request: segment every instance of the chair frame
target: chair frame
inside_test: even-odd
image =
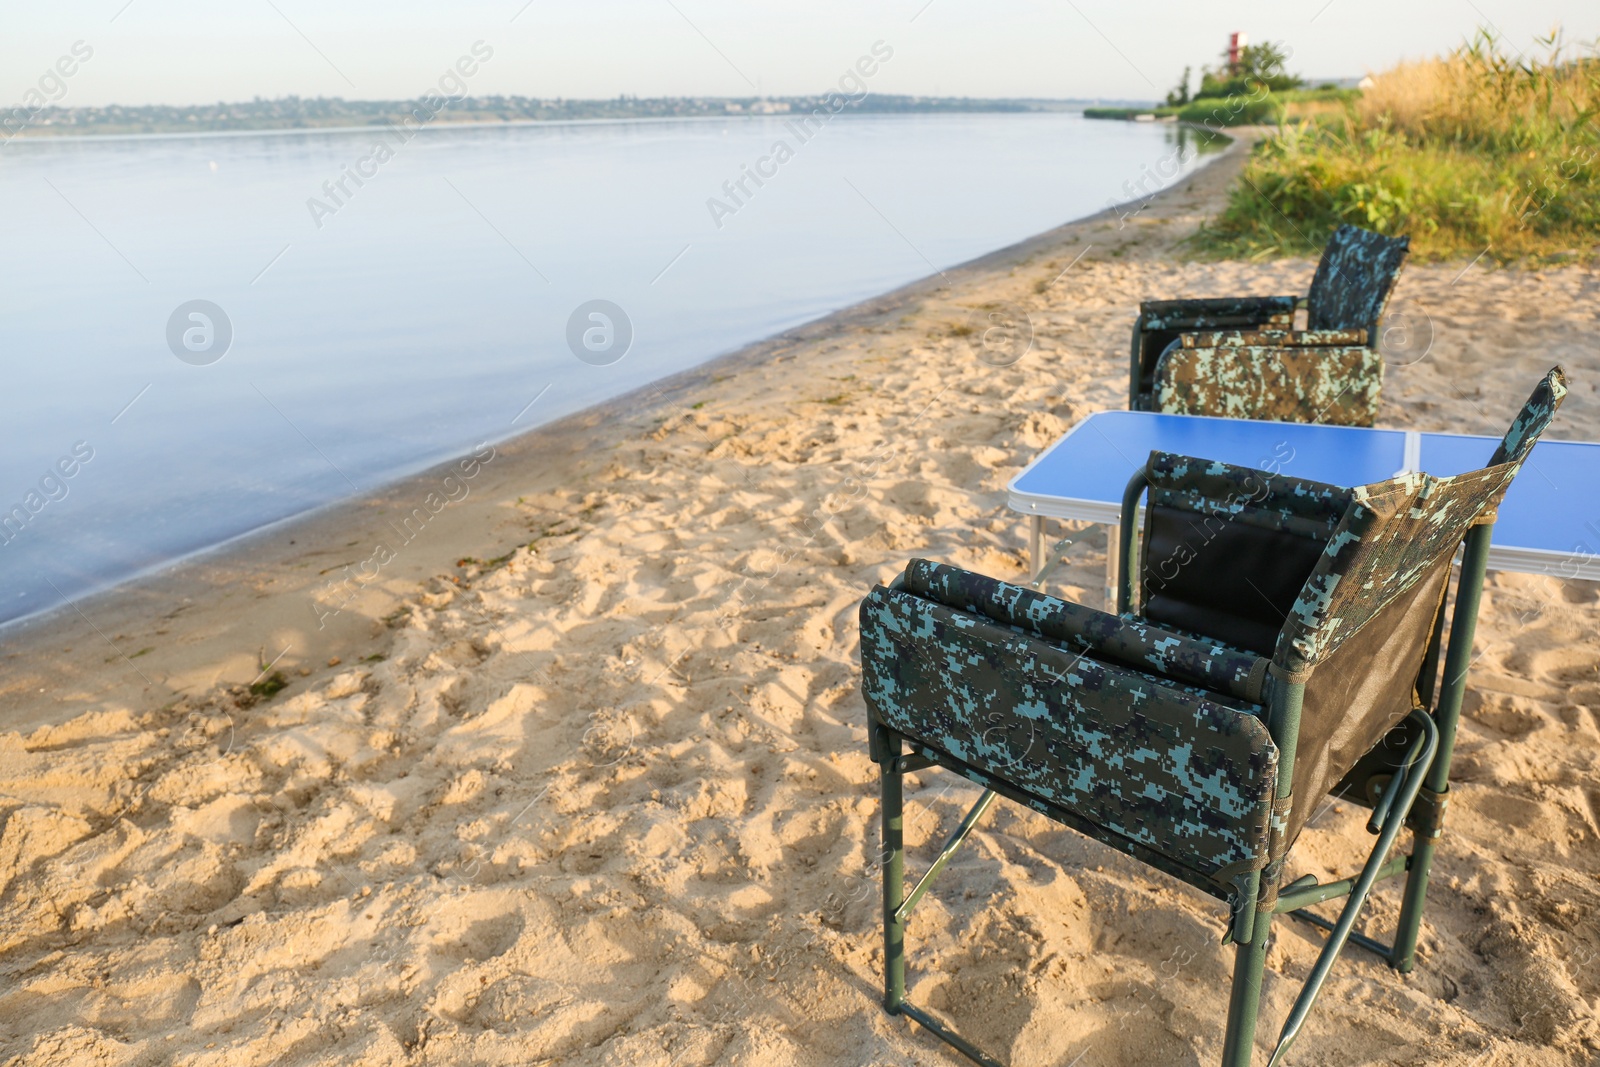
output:
[[[1444,805],[1492,534],[1492,522],[1479,522],[1465,534],[1441,680],[1438,667],[1446,610],[1441,602],[1416,685],[1423,706],[1410,714],[1420,733],[1375,805],[1367,829],[1379,837],[1358,874],[1320,885],[1311,875],[1280,887],[1271,907],[1260,905],[1265,880],[1283,877],[1280,864],[1250,874],[1243,890],[1228,900],[1233,910],[1224,941],[1237,945],[1222,1058],[1222,1067],[1249,1067],[1252,1060],[1269,933],[1275,915],[1291,915],[1330,933],[1279,1034],[1268,1064],[1279,1065],[1298,1035],[1338,956],[1349,943],[1377,954],[1402,974],[1413,970],[1431,866],[1442,830],[1439,819]],[[1003,1066],[948,1026],[906,1000],[906,937],[908,916],[991,805],[998,794],[1072,827],[1077,821],[1070,813],[873,719],[869,724],[872,758],[881,768],[883,856],[884,1007],[890,1014],[908,1017],[983,1067]],[[903,775],[934,767],[949,769],[986,789],[909,893],[905,889]],[[1291,796],[1305,682],[1289,683],[1274,676],[1264,711],[1269,733],[1279,752],[1277,798]],[[1406,878],[1394,941],[1387,945],[1356,932],[1354,926],[1375,883],[1404,874]],[[1127,485],[1121,516],[1119,613],[1133,602],[1137,508],[1147,484],[1142,468]],[[1429,796],[1409,854],[1390,859],[1389,854],[1425,792]],[[1341,897],[1348,898],[1338,918],[1331,921],[1304,909]],[[1201,886],[1220,898],[1217,888]]]

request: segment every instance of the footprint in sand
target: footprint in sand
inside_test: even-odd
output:
[[[436,955],[450,959],[484,961],[498,957],[511,949],[516,943],[526,925],[525,919],[517,910],[505,910],[495,915],[496,906],[482,894],[473,894],[441,906],[427,927],[428,947]],[[506,901],[500,904],[501,908],[512,909],[516,905]]]
[[[1469,692],[1465,713],[1472,721],[1513,738],[1526,736],[1550,724],[1551,718],[1538,702],[1526,698],[1501,694],[1480,694]]]

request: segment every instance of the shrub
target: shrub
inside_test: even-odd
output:
[[[1245,125],[1276,124],[1282,120],[1283,105],[1280,99],[1267,91],[1254,94],[1240,94],[1228,97],[1201,97],[1177,111],[1177,116],[1181,121],[1204,125],[1210,128]]]

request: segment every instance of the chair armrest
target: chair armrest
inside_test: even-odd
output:
[[[1288,327],[1301,298],[1294,296],[1244,296],[1234,297],[1141,301],[1139,323],[1141,330],[1201,329],[1256,326],[1270,324]]]
[[[1183,333],[1178,340],[1183,349],[1259,346],[1288,347],[1367,346],[1369,338],[1367,329],[1316,330],[1293,330],[1271,329],[1245,330],[1237,329]]]
[[[1252,652],[1235,649],[1214,640],[1193,636],[1136,618],[1120,617],[958,568],[916,558],[907,565],[902,590],[959,611],[982,615],[996,622],[1060,644],[1101,661],[1164,677],[1172,681],[1257,705],[1262,704],[1269,660]]]

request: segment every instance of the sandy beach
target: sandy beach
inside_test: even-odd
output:
[[[879,1006],[877,775],[867,756],[855,627],[857,601],[915,554],[1013,580],[1024,573],[1025,522],[1005,509],[1005,482],[1083,416],[1125,406],[1127,332],[1140,298],[1305,291],[1314,261],[1188,262],[1175,244],[1218,206],[1244,143],[1150,204],[1074,223],[357,501],[275,528],[5,635],[0,720],[0,1063],[37,1065],[584,1064],[948,1064],[955,1054]],[[1354,949],[1342,957],[1291,1062],[1310,1064],[1579,1065],[1600,1053],[1600,585],[1491,574],[1417,972],[1403,977]],[[1015,1065],[1203,1065],[1219,1056],[1232,954],[1213,900],[1014,805],[998,804],[912,921],[912,996]],[[1430,323],[1427,355],[1387,371],[1381,425],[1499,435],[1543,370],[1560,361],[1574,386],[1549,436],[1600,440],[1600,276],[1590,269],[1498,270],[1485,261],[1408,266],[1395,305]],[[932,771],[908,782],[910,867],[920,871],[978,789]],[[1370,846],[1363,808],[1328,806],[1292,854],[1296,874],[1350,874]],[[1274,1034],[1323,940],[1312,928],[1281,921],[1269,955],[1261,1041]],[[983,362],[966,322],[994,303],[1026,309],[1036,340],[1012,367]],[[1050,591],[1100,605],[1105,533],[1059,528],[1074,540]],[[1364,928],[1386,937],[1400,902],[1394,885],[1375,893]]]

